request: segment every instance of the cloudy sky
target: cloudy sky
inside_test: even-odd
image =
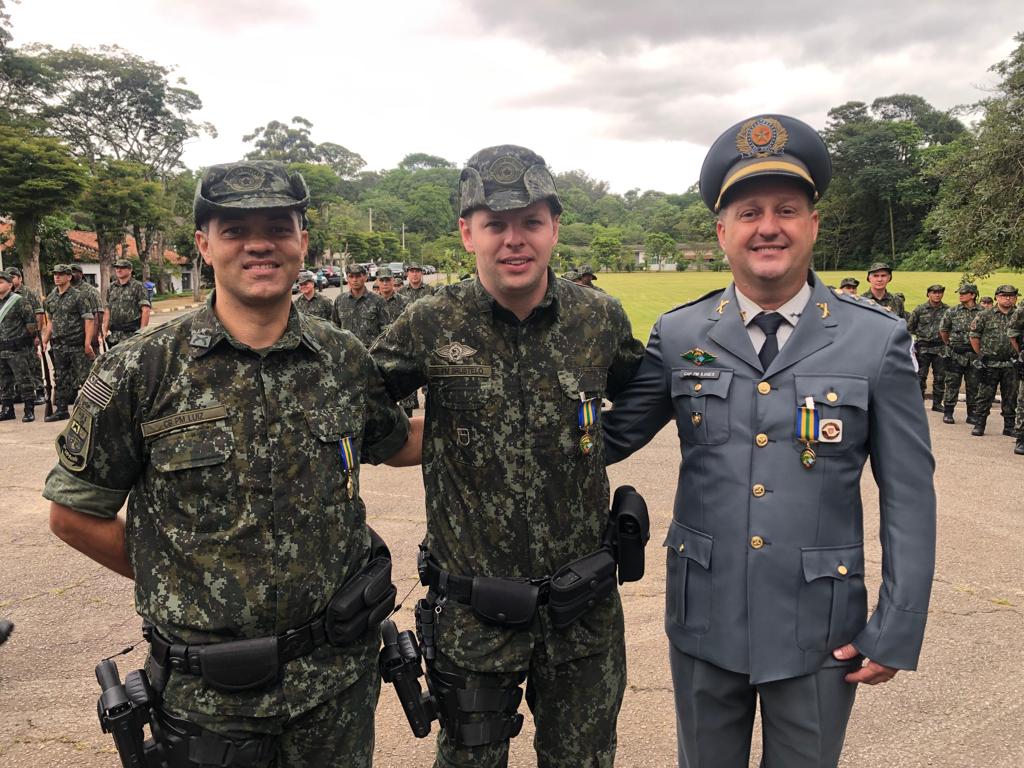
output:
[[[382,0],[371,2],[296,0],[24,0],[12,9],[15,45],[42,41],[56,46],[117,44],[175,70],[204,101],[201,119],[214,123],[220,136],[196,141],[184,156],[190,168],[238,158],[247,150],[240,137],[271,120],[301,115],[314,123],[313,140],[337,142],[362,155],[371,169],[393,167],[406,153],[427,152],[461,163],[478,148],[499,143],[521,143],[543,154],[556,172],[579,167],[621,193],[634,187],[680,193],[696,181],[705,149],[729,124],[762,111],[782,112],[823,128],[831,106],[903,92],[917,93],[942,110],[979,100],[995,80],[988,68],[1014,49],[1013,34],[1024,29],[1022,0],[862,0],[847,5],[795,0],[783,4],[678,0]]]

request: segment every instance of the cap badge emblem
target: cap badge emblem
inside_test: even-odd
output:
[[[701,366],[706,363],[714,361],[717,357],[699,348],[694,348],[681,355],[682,358],[691,362],[697,366]]]
[[[504,155],[493,162],[488,169],[488,175],[496,182],[503,185],[510,185],[518,182],[526,171],[526,167],[520,159],[512,155]]]
[[[478,351],[470,347],[459,342],[454,342],[438,348],[434,351],[439,357],[453,364],[459,364],[467,358],[475,354]]]
[[[736,147],[743,158],[763,157],[782,154],[788,141],[788,132],[777,119],[770,117],[760,117],[748,121],[741,126],[736,138]]]
[[[224,177],[224,183],[233,190],[237,192],[245,192],[258,190],[263,186],[266,175],[262,170],[253,166],[238,166],[230,170]]]

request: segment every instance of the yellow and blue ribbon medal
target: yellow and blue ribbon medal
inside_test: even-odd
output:
[[[344,436],[339,441],[338,445],[339,459],[344,477],[345,475],[347,496],[349,500],[354,499],[354,469],[356,465],[356,460],[351,436]]]
[[[820,413],[816,410],[813,397],[806,397],[804,406],[798,408],[796,424],[796,439],[803,444],[804,448],[800,453],[800,463],[806,469],[812,469],[816,462],[816,454],[812,446],[818,440],[820,425]]]
[[[579,440],[580,451],[584,456],[588,456],[593,452],[595,444],[590,432],[596,423],[598,403],[599,398],[586,398],[585,393],[581,392],[580,395],[581,400],[578,411],[578,425],[580,430],[584,433]]]

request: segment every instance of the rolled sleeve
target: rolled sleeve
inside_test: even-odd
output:
[[[111,489],[92,484],[70,472],[59,464],[52,468],[46,480],[42,495],[46,499],[78,511],[102,518],[111,519],[115,517],[130,493],[130,489]]]

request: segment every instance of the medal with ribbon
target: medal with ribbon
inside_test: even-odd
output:
[[[583,433],[579,441],[580,450],[583,455],[588,456],[593,452],[594,446],[594,440],[590,433],[591,428],[595,425],[597,416],[598,398],[586,398],[585,393],[580,391],[580,403],[578,411],[578,424],[579,428]]]
[[[351,436],[344,436],[339,440],[338,447],[339,457],[343,475],[346,481],[346,486],[347,496],[349,500],[354,499],[354,469],[356,464],[356,460]]]
[[[805,398],[805,405],[798,409],[796,425],[796,439],[804,445],[804,449],[800,453],[800,460],[803,467],[809,470],[815,465],[817,457],[813,445],[818,441],[820,425],[820,413],[816,410],[813,398],[809,396]]]

